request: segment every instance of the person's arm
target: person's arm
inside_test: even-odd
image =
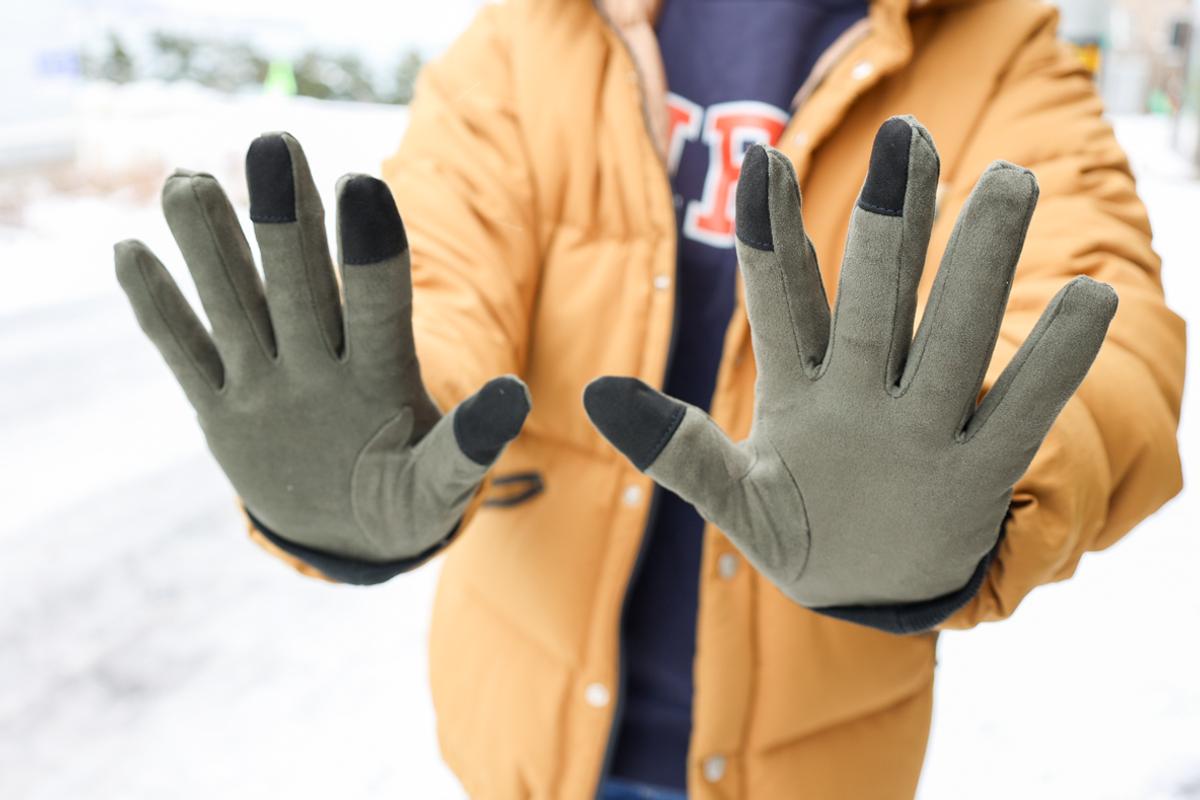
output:
[[[1178,492],[1182,483],[1176,437],[1185,367],[1185,324],[1166,305],[1145,208],[1138,197],[1127,160],[1102,114],[1102,106],[1089,75],[1055,39],[1052,19],[1025,47],[996,92],[958,166],[942,215],[952,217],[978,176],[994,158],[1003,158],[1033,170],[1040,185],[1040,198],[1029,229],[987,383],[991,384],[1034,326],[1046,302],[1069,278],[1084,274],[1113,286],[1121,301],[1098,358],[1074,397],[1067,403],[1014,494],[1004,539],[977,595],[940,627],[963,628],[1009,616],[1034,586],[1070,577],[1084,552],[1108,547]]]
[[[428,387],[440,405],[452,405],[471,392],[481,379],[500,373],[523,373],[529,322],[537,288],[541,260],[539,219],[530,161],[520,126],[513,89],[509,30],[511,13],[505,5],[489,4],[444,55],[429,64],[420,74],[407,130],[398,153],[384,164],[383,177],[392,189],[405,220],[413,251],[414,329]]]

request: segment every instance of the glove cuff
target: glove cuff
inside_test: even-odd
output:
[[[956,591],[924,601],[886,605],[850,605],[810,608],[816,613],[895,634],[914,634],[927,632],[944,621],[972,600],[979,591],[990,567],[996,557],[1004,537],[1003,526],[996,543],[992,549],[979,563],[967,583]]]
[[[357,585],[372,585],[385,582],[399,574],[413,570],[432,558],[449,545],[461,528],[460,523],[448,534],[429,548],[411,557],[385,562],[371,562],[348,558],[313,549],[284,539],[264,525],[249,509],[244,508],[246,517],[258,532],[272,545],[288,555],[315,569],[325,577],[336,582]]]

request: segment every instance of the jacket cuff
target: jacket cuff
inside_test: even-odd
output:
[[[462,527],[460,523],[448,534],[429,548],[414,556],[386,562],[367,562],[327,553],[288,541],[271,530],[255,517],[249,509],[243,507],[243,511],[253,528],[273,549],[285,555],[289,561],[297,561],[316,572],[316,576],[335,582],[357,585],[372,585],[385,582],[399,574],[413,570],[432,558],[448,546]]]
[[[924,601],[884,605],[851,605],[811,608],[814,612],[837,619],[854,623],[890,633],[904,635],[928,632],[969,603],[979,591],[1004,539],[1004,527],[992,549],[979,563],[967,583],[956,591]]]

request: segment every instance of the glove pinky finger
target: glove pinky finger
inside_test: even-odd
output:
[[[134,239],[116,244],[114,254],[117,277],[131,304],[141,328],[159,351],[194,406],[211,397],[224,384],[224,367],[212,338],[164,266],[144,244]]]
[[[1117,296],[1111,287],[1081,275],[1062,288],[1044,312],[1034,329],[982,402],[962,436],[987,444],[989,448],[1015,455],[1013,462],[1022,474],[1061,410],[1078,388],[1097,356],[1117,307]]]

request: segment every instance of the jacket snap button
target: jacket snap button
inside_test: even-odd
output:
[[[667,275],[662,274],[654,276],[653,285],[656,290],[660,291],[664,291],[670,287],[671,283],[671,278]]]
[[[738,560],[737,556],[731,553],[725,553],[718,558],[717,565],[718,575],[725,580],[732,580],[736,575],[738,568]]]
[[[726,766],[726,759],[720,755],[712,755],[703,760],[702,770],[705,780],[711,783],[715,783],[721,780],[725,774]]]
[[[630,485],[624,490],[622,499],[625,505],[630,506],[638,505],[642,497],[642,488],[637,485]]]
[[[864,80],[872,75],[874,71],[874,65],[869,61],[864,61],[859,62],[854,65],[851,72],[851,77],[858,82]]]
[[[585,700],[589,706],[596,708],[601,708],[606,706],[610,700],[610,693],[606,686],[600,683],[589,683],[585,689]]]

